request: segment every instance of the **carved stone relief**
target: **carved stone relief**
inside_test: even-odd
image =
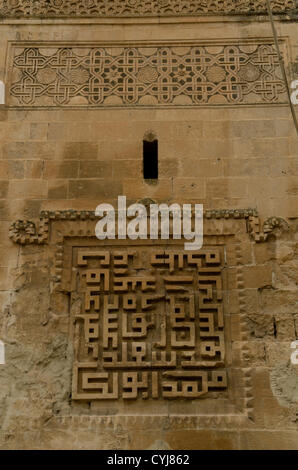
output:
[[[52,308],[57,318],[61,315],[65,317],[65,305],[68,305],[69,340],[73,348],[72,402],[78,406],[82,403],[110,404],[116,414],[123,413],[121,402],[128,402],[135,406],[139,403],[147,403],[145,413],[164,413],[163,403],[183,400],[183,420],[192,417],[199,423],[207,413],[212,422],[208,403],[216,398],[216,403],[222,407],[220,416],[216,416],[216,426],[253,418],[253,400],[247,343],[246,306],[243,270],[243,246],[251,235],[252,243],[265,241],[276,229],[287,229],[287,224],[282,218],[269,219],[261,226],[256,210],[250,209],[239,210],[207,210],[204,214],[204,248],[197,252],[188,252],[175,240],[143,241],[98,240],[93,236],[96,219],[94,212],[80,211],[42,212],[39,229],[30,221],[17,221],[12,224],[10,234],[13,241],[22,244],[47,244],[53,266],[52,277]],[[231,314],[229,295],[238,295],[238,311]],[[231,327],[232,317],[237,314],[237,335]],[[200,408],[194,413],[194,402],[200,402]],[[69,299],[61,305],[61,296]]]
[[[191,0],[117,0],[41,0],[37,2],[33,0],[0,0],[0,15],[6,17],[75,17],[123,17],[166,16],[194,16],[208,14],[257,14],[266,13],[266,0]],[[293,10],[298,7],[296,0],[271,0],[272,9],[276,13],[281,13]]]
[[[11,72],[9,78],[9,105],[26,107],[39,106],[86,106],[90,107],[171,106],[237,105],[254,104],[278,104],[287,102],[286,92],[277,55],[273,43],[255,40],[239,44],[228,42],[224,45],[212,41],[208,44],[198,43],[180,45],[168,44],[124,45],[95,45],[91,47],[84,45],[63,45],[54,43],[40,44],[16,43],[12,45],[8,68]]]
[[[218,391],[227,387],[227,375],[224,367],[225,353],[221,271],[223,256],[219,249],[210,247],[195,253],[188,253],[175,249],[163,250],[146,246],[142,248],[128,249],[74,249],[73,275],[77,284],[76,294],[80,294],[82,310],[75,313],[72,319],[75,349],[73,399],[154,399],[180,398],[197,399],[213,390]]]

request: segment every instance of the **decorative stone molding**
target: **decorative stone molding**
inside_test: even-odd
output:
[[[40,221],[38,231],[37,231],[35,223],[27,220],[20,220],[13,222],[10,228],[9,232],[9,236],[13,242],[23,245],[28,244],[43,244],[48,242],[48,227],[49,219],[41,214]]]
[[[119,44],[110,45],[96,44],[92,46],[83,44],[39,43],[16,43],[12,45],[8,67],[10,71],[8,105],[19,107],[71,107],[152,107],[224,105],[281,104],[287,102],[287,97],[274,44],[267,40],[254,39],[247,41],[227,41],[220,43],[210,40],[208,44],[200,42],[171,43]],[[286,43],[281,43],[283,49]]]
[[[247,425],[247,420],[245,415],[225,415],[221,414],[217,415],[193,415],[189,416],[184,414],[178,415],[171,414],[170,416],[146,415],[131,415],[127,416],[123,415],[117,416],[105,415],[101,416],[97,415],[78,414],[67,416],[55,416],[44,425],[48,428],[59,426],[59,429],[66,429],[72,426],[76,427],[81,430],[90,430],[93,432],[101,432],[103,428],[111,430],[116,430],[123,426],[126,429],[131,429],[142,432],[145,429],[174,429],[189,430],[205,429],[233,429],[237,426],[243,426]]]
[[[256,209],[248,208],[250,209],[225,209],[211,210],[207,210],[204,212],[204,216],[208,219],[227,219],[231,218],[238,219],[246,219],[251,216],[253,216],[258,217],[258,213]]]
[[[40,214],[40,221],[37,228],[34,222],[26,220],[19,220],[12,223],[9,232],[9,236],[13,242],[23,245],[28,244],[44,244],[48,242],[49,228],[49,223],[54,220],[58,221],[73,221],[78,220],[83,221],[88,220],[92,221],[97,219],[94,211],[87,211],[68,210],[64,211],[42,211]],[[279,228],[283,230],[288,230],[288,224],[284,219],[276,217],[272,217],[266,220],[262,225],[259,218],[257,210],[252,208],[246,209],[232,209],[204,210],[204,218],[209,220],[232,219],[245,219],[247,222],[248,231],[252,237],[257,242],[263,242],[267,240],[270,234],[272,234],[275,228]],[[142,199],[139,203],[146,203],[147,206],[155,202],[150,199]]]
[[[267,12],[265,0],[179,0],[92,0],[39,0],[38,2],[34,0],[0,0],[0,16],[5,17],[43,17],[47,18],[56,17],[123,17],[172,16],[196,16],[208,14],[218,15],[237,14],[263,14]],[[274,13],[284,13],[293,11],[297,8],[297,4],[296,0],[271,0],[272,9]]]

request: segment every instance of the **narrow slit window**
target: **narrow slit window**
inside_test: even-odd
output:
[[[150,141],[145,139],[143,142],[143,171],[144,179],[158,179],[158,140],[154,140]]]

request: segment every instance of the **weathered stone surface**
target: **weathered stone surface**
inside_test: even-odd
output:
[[[5,364],[0,364],[0,449],[298,449],[298,366],[292,362],[298,337],[297,257],[298,253],[297,142],[269,22],[256,20],[255,13],[264,13],[265,1],[209,2],[125,2],[53,2],[0,2],[1,30],[0,78],[6,77],[6,106],[0,105],[0,339],[5,345]],[[192,259],[180,241],[99,241],[94,237],[95,209],[99,203],[116,203],[118,195],[126,195],[128,203],[204,203],[204,248],[221,259],[201,254]],[[296,70],[297,38],[294,1],[272,1],[277,26],[287,73]],[[143,141],[149,133],[157,137],[159,153],[159,177],[157,181],[143,179]],[[103,252],[84,259],[83,254]],[[289,83],[298,77],[288,75]]]
[[[36,5],[32,0],[30,0],[23,5],[7,4],[5,0],[1,0],[0,7],[0,12],[1,16],[8,17],[36,16],[40,17],[83,16],[109,17],[128,16],[154,16],[189,15],[193,16],[207,14],[257,14],[266,12],[266,2],[263,0],[258,0],[254,2],[247,0],[236,0],[232,3],[227,0],[220,2],[195,0],[190,4],[185,0],[183,0],[178,3],[174,0],[164,2],[156,0],[139,3],[133,2],[129,0],[122,1],[116,0],[109,0],[104,3],[97,0],[91,3],[86,3],[81,0],[75,3],[68,0],[62,3],[52,1],[48,2],[43,0]],[[271,4],[274,12],[278,13],[291,12],[297,6],[293,0],[286,0],[282,2],[278,0],[274,0]]]

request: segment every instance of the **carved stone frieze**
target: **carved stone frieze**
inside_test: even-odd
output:
[[[73,221],[77,220],[82,221],[86,220],[95,221],[96,217],[94,211],[86,211],[69,210],[65,211],[42,211],[40,214],[40,220],[38,228],[33,221],[23,220],[18,220],[12,223],[10,228],[9,235],[13,242],[23,245],[28,244],[43,244],[48,243],[49,226],[50,222],[55,220],[64,221]],[[257,210],[249,208],[250,209],[240,209],[204,210],[204,217],[206,220],[235,219],[245,219],[247,223],[247,230],[252,238],[257,242],[262,242],[266,241],[269,235],[273,233],[274,229],[278,227],[282,230],[288,230],[288,224],[284,219],[276,217],[271,217],[261,224]]]
[[[256,39],[252,41],[218,43],[213,41],[207,44],[198,42],[181,44],[168,43],[162,44],[151,43],[129,45],[123,44],[106,46],[75,44],[65,45],[53,43],[38,44],[16,43],[12,46],[9,61],[9,90],[8,105],[20,107],[48,106],[79,107],[83,106],[94,107],[151,107],[224,105],[279,104],[287,102],[286,90],[274,44]]]
[[[266,0],[260,0],[186,0],[80,0],[76,1],[72,0],[42,0],[38,1],[32,0],[0,0],[0,16],[7,17],[93,17],[123,17],[172,16],[196,16],[208,14],[218,15],[235,14],[262,14],[266,13]],[[297,0],[272,0],[271,4],[274,13],[280,13],[291,12],[297,8]]]

